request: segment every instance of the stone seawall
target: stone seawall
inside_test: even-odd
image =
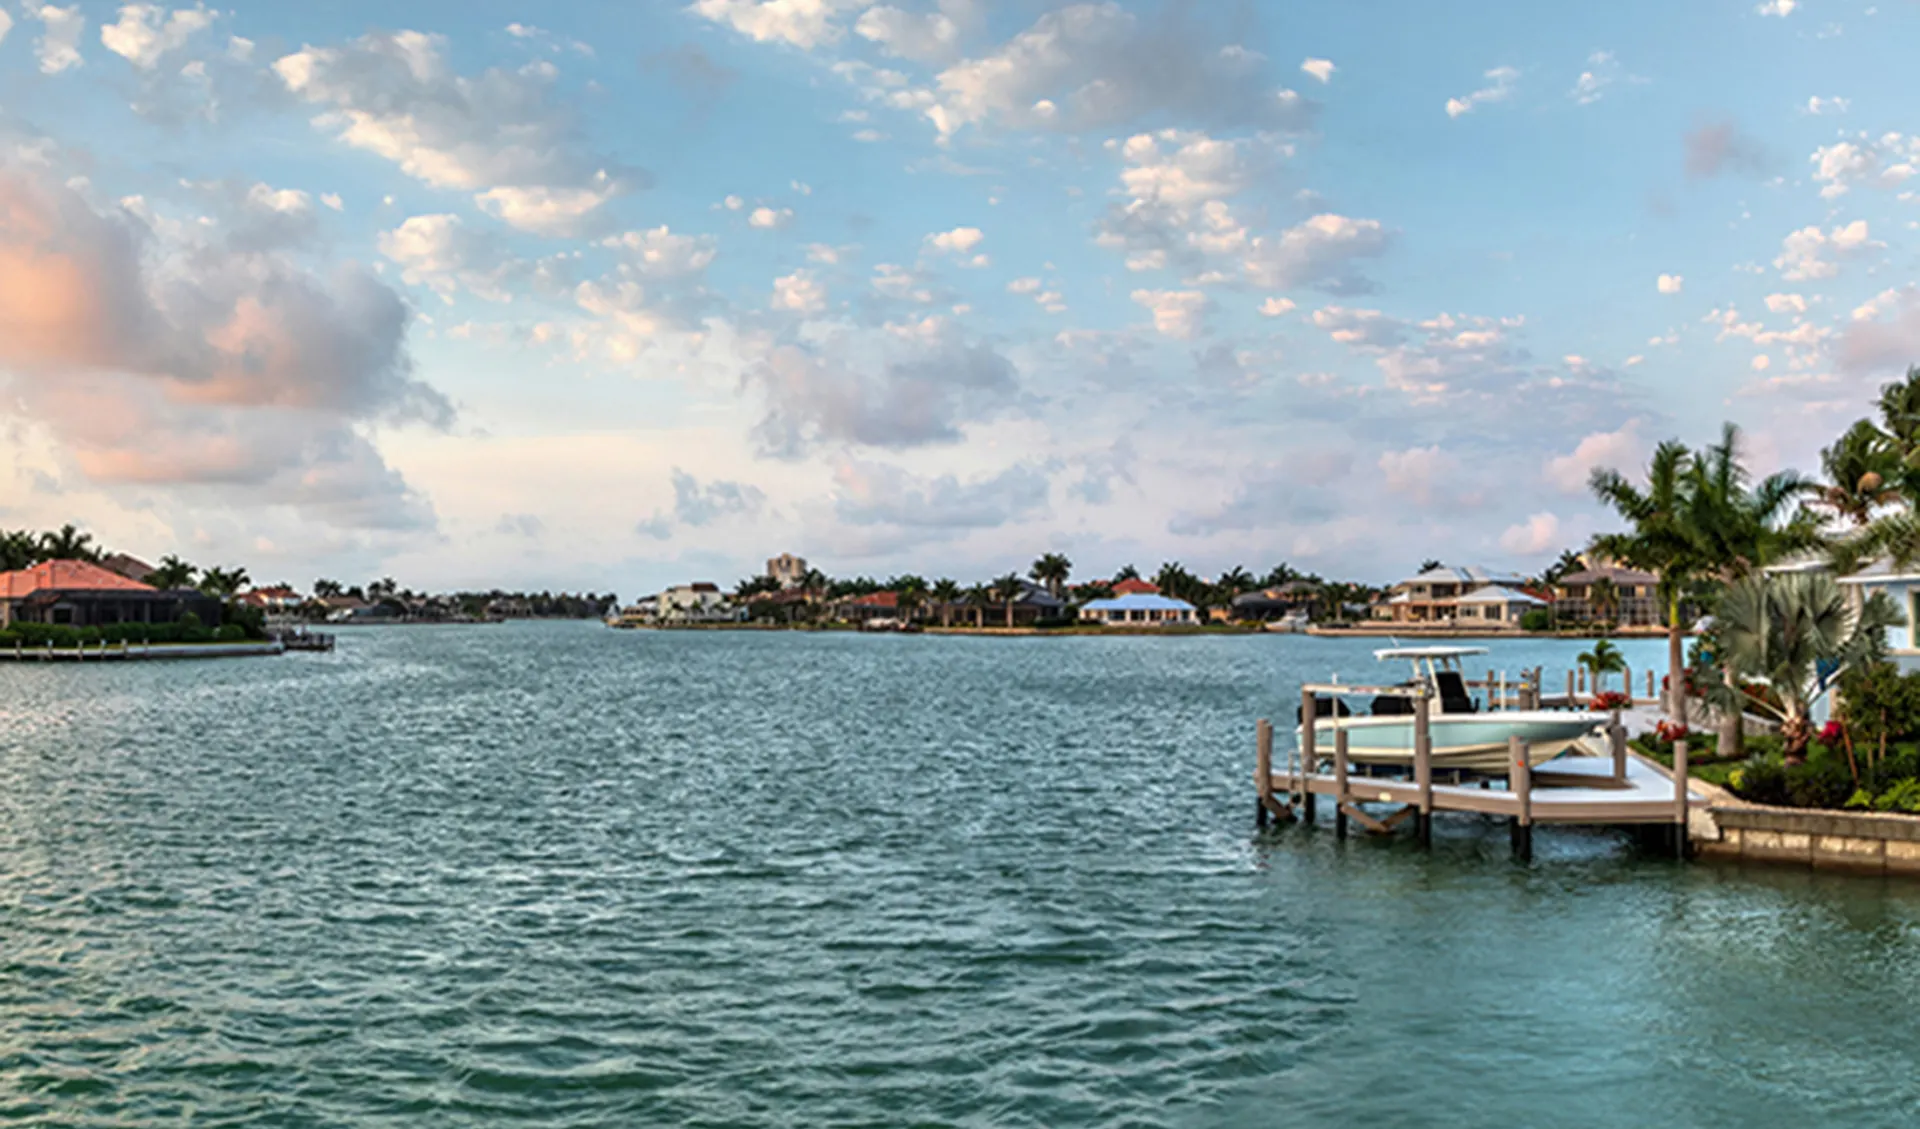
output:
[[[1711,817],[1719,832],[1718,840],[1698,840],[1695,847],[1701,856],[1789,864],[1864,872],[1920,876],[1920,816],[1886,813],[1813,811],[1744,805],[1712,807]]]

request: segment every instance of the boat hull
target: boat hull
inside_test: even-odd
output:
[[[1552,711],[1504,711],[1484,714],[1439,715],[1430,719],[1431,763],[1434,768],[1504,773],[1508,766],[1509,737],[1518,735],[1526,749],[1530,767],[1558,757],[1608,720],[1605,714]],[[1315,724],[1316,753],[1324,760],[1333,754],[1336,729],[1347,732],[1349,762],[1360,764],[1412,766],[1414,727],[1411,716],[1365,717],[1319,718]]]

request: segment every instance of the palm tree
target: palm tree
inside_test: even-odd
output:
[[[1558,559],[1542,573],[1542,580],[1549,586],[1558,584],[1563,577],[1582,570],[1585,566],[1579,554],[1572,549],[1562,551]]]
[[[146,583],[162,590],[179,590],[193,587],[197,569],[174,554],[168,554],[162,558],[159,566],[144,579]]]
[[[1245,568],[1236,566],[1220,575],[1214,584],[1230,599],[1243,593],[1254,587],[1255,579]]]
[[[313,586],[314,596],[321,599],[331,598],[341,594],[342,588],[339,582],[329,579],[323,578],[315,581]]]
[[[893,586],[897,603],[903,622],[911,622],[914,617],[915,610],[925,602],[928,586],[924,579],[916,575],[908,575],[897,580]]]
[[[1043,555],[1034,562],[1029,573],[1032,579],[1045,585],[1051,595],[1057,598],[1061,597],[1063,587],[1071,574],[1072,562],[1062,554],[1049,552]]]
[[[41,534],[41,553],[45,559],[98,561],[100,554],[92,536],[79,530],[75,525],[68,523],[55,532]]]
[[[1603,576],[1593,581],[1589,588],[1587,601],[1592,615],[1600,624],[1603,632],[1617,621],[1621,598],[1617,587],[1610,578]]]
[[[0,533],[0,571],[10,571],[29,568],[41,561],[41,540],[29,531],[20,530]]]
[[[1133,564],[1129,563],[1123,566],[1113,574],[1112,580],[1116,583],[1130,579],[1140,579],[1140,574]]]
[[[1684,627],[1681,621],[1681,597],[1688,583],[1704,568],[1696,540],[1686,525],[1684,490],[1691,454],[1684,445],[1672,440],[1659,444],[1650,460],[1645,488],[1634,485],[1615,469],[1594,468],[1589,486],[1598,499],[1613,508],[1631,527],[1630,531],[1596,536],[1592,543],[1594,550],[1622,563],[1657,575],[1659,597],[1665,605],[1668,633],[1668,713],[1675,719],[1684,720]]]
[[[966,589],[965,600],[975,611],[975,628],[983,628],[985,608],[992,602],[993,594],[991,587],[984,584],[975,584]]]
[[[251,582],[246,568],[238,567],[231,570],[217,567],[205,569],[201,576],[199,586],[202,592],[223,600],[228,600]]]
[[[1014,627],[1014,603],[1024,590],[1020,578],[1015,573],[1009,573],[993,582],[992,589],[994,594],[1003,604],[1005,612],[1005,623],[1007,628]]]
[[[1593,691],[1596,696],[1601,692],[1604,674],[1623,672],[1626,668],[1624,655],[1611,641],[1604,639],[1597,640],[1592,650],[1578,655],[1576,660],[1589,674]]]
[[[1832,446],[1821,451],[1822,469],[1829,483],[1814,488],[1811,505],[1859,528],[1869,525],[1876,510],[1899,501],[1902,496],[1898,483],[1901,473],[1900,459],[1887,435],[1869,421],[1863,419],[1858,421]]]
[[[943,628],[952,626],[952,607],[962,594],[962,588],[950,578],[941,578],[933,583],[929,590],[933,599],[939,603]]]
[[[1738,718],[1747,709],[1756,709],[1778,719],[1787,763],[1802,763],[1813,732],[1811,709],[1845,669],[1881,658],[1885,651],[1885,628],[1904,621],[1899,607],[1883,593],[1874,593],[1855,614],[1848,609],[1848,598],[1831,575],[1820,573],[1759,574],[1750,575],[1728,587],[1716,603],[1712,645],[1728,671],[1740,678],[1760,681],[1769,692],[1762,694],[1735,681],[1710,688],[1710,695],[1722,712]]]
[[[1897,458],[1910,470],[1915,466],[1915,454],[1920,453],[1920,366],[1910,366],[1903,380],[1884,385],[1876,402],[1885,434],[1891,441]]]

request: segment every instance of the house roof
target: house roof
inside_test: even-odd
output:
[[[1658,578],[1655,574],[1636,569],[1617,566],[1604,566],[1595,568],[1587,568],[1562,575],[1556,583],[1562,586],[1569,585],[1590,584],[1601,579],[1607,579],[1616,584],[1648,585],[1658,583]]]
[[[1521,590],[1500,585],[1486,585],[1458,598],[1457,602],[1465,604],[1511,604],[1515,603],[1544,606],[1546,601]]]
[[[154,567],[143,560],[126,553],[115,552],[102,558],[98,563],[104,568],[128,579],[144,582],[146,577],[156,571]]]
[[[1186,601],[1151,593],[1135,593],[1112,598],[1090,601],[1084,607],[1091,610],[1175,610],[1196,611],[1195,607]]]
[[[850,599],[847,603],[854,606],[885,608],[895,608],[899,606],[898,593],[891,591],[876,592]]]
[[[1137,578],[1129,578],[1112,583],[1110,587],[1116,596],[1120,596],[1144,594],[1157,594],[1161,591],[1157,586],[1145,580]]]
[[[717,584],[710,582],[694,582],[688,586],[693,592],[708,593],[718,593],[720,590]]]
[[[1450,583],[1479,586],[1494,584],[1517,585],[1524,579],[1517,574],[1497,572],[1476,566],[1455,567],[1443,565],[1423,572],[1400,583]]]
[[[0,573],[0,599],[19,599],[40,591],[100,591],[155,592],[152,586],[133,580],[90,562],[73,560],[52,560],[24,569]]]

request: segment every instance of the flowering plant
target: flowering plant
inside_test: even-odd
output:
[[[1830,747],[1840,746],[1844,738],[1844,728],[1838,720],[1829,720],[1819,732],[1818,738],[1822,743]]]
[[[1689,728],[1685,723],[1669,720],[1661,720],[1656,724],[1655,735],[1657,740],[1667,744],[1686,739],[1689,735]]]
[[[1594,695],[1592,702],[1592,709],[1599,711],[1606,711],[1618,708],[1628,708],[1631,704],[1631,699],[1625,694],[1619,691],[1607,690]]]

